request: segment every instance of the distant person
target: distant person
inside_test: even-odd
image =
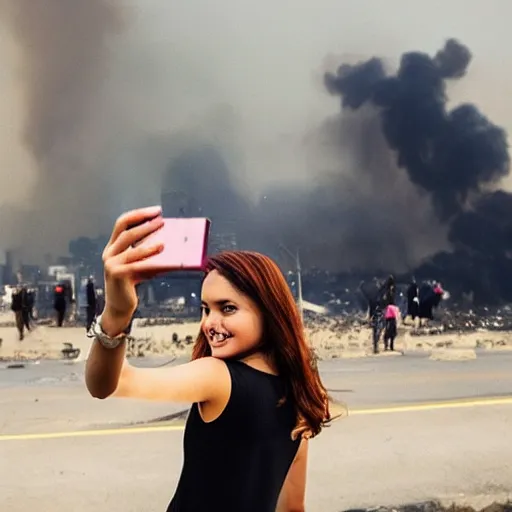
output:
[[[21,291],[22,313],[22,319],[25,327],[29,332],[31,329],[30,313],[29,296],[28,289],[24,286],[22,286]]]
[[[27,290],[27,304],[28,320],[31,325],[35,320],[34,310],[35,306],[36,298],[36,293],[35,289],[31,289],[33,288]]]
[[[90,331],[89,330],[92,324],[96,315],[97,307],[97,298],[94,283],[92,275],[88,280],[86,287],[86,298],[87,302],[86,311],[86,331]]]
[[[74,295],[72,286],[71,281],[67,280],[63,284],[65,301],[66,305],[65,319],[68,321],[75,321],[76,317],[76,301]]]
[[[434,308],[437,308],[440,304],[440,303],[444,296],[445,292],[443,288],[442,287],[441,283],[437,282],[435,284],[434,282],[433,290],[435,295],[434,304]]]
[[[378,281],[375,279],[368,283],[361,281],[359,288],[364,300],[364,304],[368,311],[368,316],[370,320],[373,316],[375,309],[377,305],[377,300],[379,293],[380,287]]]
[[[16,327],[19,333],[19,339],[21,342],[24,338],[24,332],[25,328],[29,329],[25,320],[26,318],[27,305],[26,300],[26,288],[19,286],[13,291],[12,296],[11,309],[15,315],[15,319]]]
[[[392,296],[394,296],[394,281],[393,276],[389,276],[381,285],[376,279],[369,283],[361,282],[359,289],[366,300],[368,309],[369,323],[372,330],[372,342],[374,355],[379,353],[379,341],[384,328],[384,311]]]
[[[54,294],[54,308],[56,312],[57,318],[57,323],[58,327],[62,327],[65,318],[67,306],[66,296],[66,292],[65,288],[63,284],[59,284],[55,287]]]
[[[369,298],[370,316],[370,323],[372,330],[372,335],[373,353],[378,355],[380,338],[385,328],[385,315],[386,309],[389,304],[394,304],[396,291],[395,279],[393,275],[389,275],[382,285],[378,289],[376,296]]]
[[[407,311],[406,316],[410,317],[414,321],[419,315],[419,288],[417,284],[415,279],[413,279],[409,286],[407,290]]]
[[[425,283],[421,286],[419,294],[420,303],[419,304],[419,315],[422,325],[435,318],[433,312],[439,306],[441,301],[443,298],[445,293],[440,283],[434,282],[433,284]]]
[[[385,351],[389,350],[394,351],[394,342],[397,335],[397,327],[400,316],[400,311],[398,307],[394,304],[390,304],[386,306],[384,314],[385,323],[384,334],[384,343]]]
[[[378,355],[379,351],[379,344],[380,338],[385,326],[384,321],[384,311],[382,305],[378,302],[374,303],[373,313],[370,319],[370,323],[372,330],[372,335],[373,353]]]
[[[96,292],[96,316],[100,315],[104,309],[105,301],[103,289],[97,287]]]
[[[394,304],[396,296],[396,288],[395,279],[393,275],[389,275],[388,277],[382,286],[380,292],[381,298],[380,296],[381,306],[385,307],[390,304]]]
[[[432,301],[433,303],[433,310],[434,308],[436,311],[444,297],[445,293],[444,289],[442,287],[441,283],[436,282],[433,286],[434,297]]]

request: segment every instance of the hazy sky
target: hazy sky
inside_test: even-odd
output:
[[[220,95],[224,91],[233,101],[245,106],[252,117],[265,117],[258,107],[265,101],[269,108],[280,107],[273,122],[282,120],[283,128],[310,112],[317,112],[321,106],[329,112],[331,100],[314,84],[315,74],[328,55],[354,54],[366,57],[375,54],[395,58],[405,51],[414,49],[434,53],[448,37],[458,38],[472,49],[474,57],[469,76],[457,89],[457,97],[474,101],[500,123],[512,123],[512,102],[504,101],[508,94],[512,73],[507,63],[512,54],[510,42],[510,19],[512,15],[512,4],[506,0],[492,0],[485,2],[478,0],[390,0],[383,2],[372,0],[296,0],[292,9],[287,2],[235,0],[212,3],[205,0],[192,0],[185,3],[148,0],[140,9],[139,25],[142,30],[148,29],[146,44],[155,48],[178,44],[172,51],[196,57],[192,64],[202,68],[216,86]],[[250,101],[256,95],[260,96],[259,101]],[[140,6],[142,2],[130,2]],[[170,70],[172,52],[168,64]]]
[[[253,191],[273,181],[308,180],[308,171],[288,140],[298,140],[318,123],[339,111],[338,98],[327,95],[322,85],[322,76],[327,67],[336,67],[342,59],[365,59],[376,54],[393,62],[405,51],[437,52],[447,38],[455,37],[468,46],[474,55],[467,76],[448,91],[453,102],[472,101],[497,124],[512,130],[512,100],[508,99],[512,84],[510,30],[511,0],[296,0],[292,3],[272,0],[227,0],[215,2],[208,0],[115,0],[122,14],[124,27],[109,33],[105,54],[108,64],[101,78],[101,89],[85,126],[98,140],[93,145],[98,151],[86,160],[92,181],[100,175],[111,194],[103,218],[80,223],[80,230],[92,235],[105,228],[121,210],[158,201],[163,169],[168,162],[175,136],[206,138],[218,137],[237,166],[237,177],[246,190]],[[13,203],[26,210],[41,167],[27,152],[21,134],[29,113],[24,102],[26,86],[20,74],[23,52],[8,23],[0,26],[0,113],[4,122],[0,123],[0,212]],[[57,245],[76,233],[72,216],[60,216],[61,225],[46,234]],[[0,234],[0,246],[27,243],[14,235],[16,224],[10,224]],[[76,194],[76,216],[82,217],[88,206],[83,180]],[[212,135],[226,119],[225,107],[235,122],[235,128],[227,126],[224,133]],[[0,9],[10,3],[26,0],[0,0]]]

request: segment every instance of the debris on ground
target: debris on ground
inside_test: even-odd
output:
[[[447,507],[436,501],[429,501],[413,504],[409,504],[393,507],[377,507],[371,508],[349,509],[342,512],[512,512],[512,502],[507,502],[503,504],[497,503],[495,502],[479,510],[478,510],[466,505],[458,505],[454,504]]]

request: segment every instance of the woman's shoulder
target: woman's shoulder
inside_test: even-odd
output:
[[[276,421],[283,420],[283,413],[290,408],[294,410],[288,396],[285,400],[286,386],[282,377],[254,367],[241,360],[228,359],[219,361],[229,375],[228,392],[223,398],[227,398],[212,405],[213,409],[208,412],[204,406],[198,407],[204,420],[207,415],[209,420],[222,417],[222,422],[236,421],[237,425],[241,421],[253,426],[258,424],[262,418],[272,416],[277,413]],[[289,427],[290,431],[293,427],[293,420]],[[275,408],[279,404],[287,406]]]
[[[267,380],[271,380],[269,381],[280,379],[281,377],[272,371],[272,369],[264,365],[251,364],[242,360],[234,359],[227,360],[224,360],[231,374],[236,373],[245,375],[248,379]]]

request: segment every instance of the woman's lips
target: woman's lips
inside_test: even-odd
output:
[[[225,344],[227,340],[231,338],[232,336],[231,334],[227,333],[222,333],[216,332],[210,334],[210,344],[214,346],[219,346]]]

